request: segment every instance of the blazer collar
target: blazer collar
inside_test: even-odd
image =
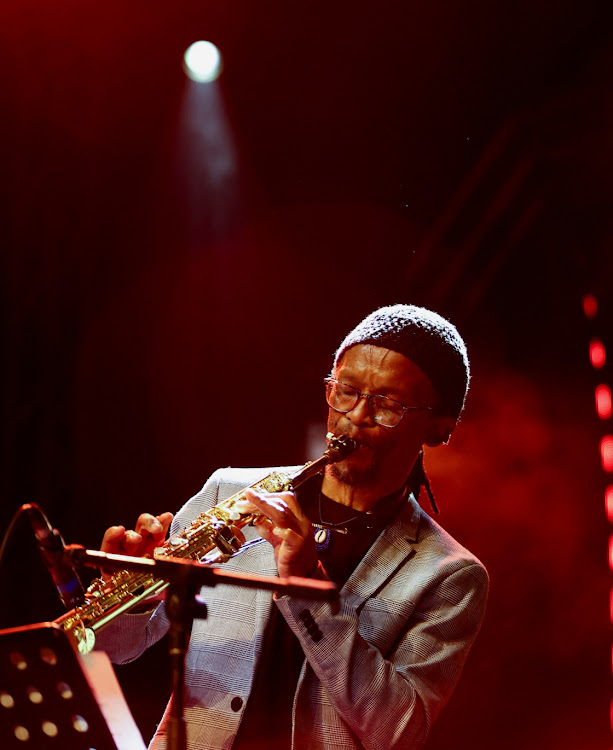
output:
[[[382,532],[353,572],[343,588],[343,594],[346,595],[352,605],[359,609],[365,601],[384,585],[415,551],[415,543],[417,542],[422,511],[413,495],[410,495],[405,505],[397,516]]]

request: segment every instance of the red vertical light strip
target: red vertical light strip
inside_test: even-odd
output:
[[[602,341],[598,338],[595,337],[590,340],[589,347],[589,351],[590,361],[594,369],[602,369],[606,362],[606,350]]]
[[[585,294],[582,300],[583,310],[586,318],[591,319],[595,318],[597,314],[598,310],[598,303],[596,297],[592,294]]]
[[[611,390],[608,385],[601,383],[595,388],[595,402],[597,414],[601,420],[608,420],[612,414],[612,401]]]
[[[601,438],[600,443],[601,464],[604,471],[608,473],[613,472],[613,435],[606,435]]]
[[[609,484],[605,490],[605,506],[608,520],[613,525],[613,484]]]
[[[600,382],[595,389],[595,409],[600,420],[606,421],[611,419],[613,409],[610,385]],[[589,357],[591,365],[594,370],[601,370],[606,365],[606,347],[600,338],[593,335],[589,342]],[[613,435],[605,434],[600,439],[599,448],[602,468],[605,473],[613,473]],[[595,320],[598,315],[598,301],[594,294],[585,294],[582,299],[583,313],[588,320]],[[605,509],[610,528],[613,527],[613,484],[609,479],[605,491]],[[613,572],[613,533],[610,533],[608,547],[608,561],[609,569]],[[610,623],[613,624],[613,587],[610,587],[609,598],[609,611]],[[613,734],[613,698],[610,702],[610,730]],[[613,643],[611,649],[611,671],[613,675]]]

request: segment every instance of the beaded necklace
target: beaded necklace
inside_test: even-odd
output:
[[[382,513],[376,514],[376,509],[357,513],[349,518],[336,523],[323,520],[322,503],[323,494],[320,490],[318,500],[319,521],[311,521],[313,527],[315,544],[318,551],[325,551],[330,545],[332,540],[333,532],[339,534],[346,535],[360,526],[358,522],[362,522],[364,530],[372,530],[376,520],[376,515],[382,516]],[[387,497],[384,506],[379,505],[380,509],[384,511],[383,515],[388,516],[391,499],[394,507],[398,507],[408,494],[408,485],[405,485],[398,493],[394,493],[395,498]],[[351,528],[347,527],[353,524]]]

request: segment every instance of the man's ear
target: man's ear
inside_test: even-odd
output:
[[[430,447],[435,447],[443,443],[447,443],[456,425],[456,421],[453,417],[443,416],[434,416],[431,420],[426,432],[425,444]]]

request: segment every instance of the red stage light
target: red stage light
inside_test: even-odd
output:
[[[597,300],[595,296],[591,294],[585,294],[582,301],[584,313],[587,318],[592,319],[596,317],[598,310],[598,304]]]
[[[607,472],[613,472],[613,436],[609,435],[606,435],[601,438],[600,443],[601,462],[603,470]]]
[[[589,348],[590,362],[595,369],[599,369],[603,367],[606,361],[606,351],[604,345],[601,340],[597,338],[593,338],[590,342]]]
[[[605,491],[605,502],[607,517],[610,523],[613,524],[613,484],[608,485]],[[613,597],[613,591],[612,594]]]
[[[613,569],[613,535],[610,535],[609,538],[609,566],[612,571]]]
[[[612,399],[610,387],[605,384],[599,384],[595,390],[595,396],[596,410],[599,417],[603,420],[609,419],[612,414]]]

